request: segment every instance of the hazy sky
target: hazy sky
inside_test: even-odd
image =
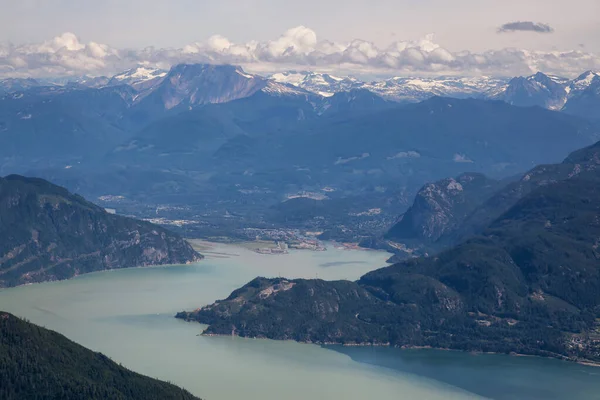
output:
[[[575,50],[592,53],[600,53],[600,0],[312,0],[295,1],[273,0],[47,0],[0,0],[0,41],[17,46],[28,43],[42,43],[66,32],[73,32],[84,45],[91,42],[107,45],[116,49],[139,49],[149,46],[160,48],[183,48],[187,45],[206,41],[212,36],[218,34],[237,44],[255,41],[266,43],[277,39],[288,29],[302,25],[314,32],[318,41],[329,41],[346,45],[355,39],[372,43],[379,49],[385,49],[393,42],[417,41],[428,34],[435,33],[435,44],[452,53],[467,51],[475,53],[512,48],[546,52]],[[505,23],[510,29],[499,30]]]
[[[426,34],[435,33],[439,43],[451,51],[464,50],[479,51],[494,48],[513,46],[542,50],[575,48],[581,44],[594,51],[600,51],[600,1],[596,0],[312,0],[293,1],[271,0],[13,0],[0,0],[0,38],[15,43],[45,40],[64,32],[73,32],[85,41],[95,41],[117,47],[140,47],[144,46],[175,47],[205,39],[214,34],[220,34],[236,42],[273,39],[289,28],[301,25],[311,28],[322,38],[342,42],[359,38],[384,46],[395,40],[415,40]],[[551,36],[528,33],[496,34],[497,27],[510,21],[533,21],[548,24],[556,30]]]

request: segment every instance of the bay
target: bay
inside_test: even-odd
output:
[[[502,399],[538,399],[537,394],[547,392],[549,400],[568,392],[574,396],[570,399],[588,399],[600,390],[599,369],[549,360],[488,355],[476,356],[455,352],[402,351],[397,349],[345,348],[230,337],[198,337],[204,326],[175,319],[173,314],[182,310],[190,310],[228,296],[230,292],[257,276],[284,276],[292,278],[356,279],[368,271],[384,266],[389,255],[385,252],[337,249],[329,243],[327,252],[294,251],[286,255],[262,255],[244,248],[227,245],[215,245],[206,251],[207,260],[191,265],[126,269],[88,274],[66,281],[24,286],[0,291],[0,308],[56,331],[93,350],[100,351],[134,371],[175,383],[208,400],[247,399],[421,399],[470,399],[484,397]],[[549,390],[545,380],[555,385],[567,384],[562,392]]]

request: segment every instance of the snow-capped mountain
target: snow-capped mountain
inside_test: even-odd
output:
[[[315,94],[299,87],[289,84],[277,82],[272,80],[268,80],[265,86],[260,90],[263,92],[275,96],[294,96],[315,97]]]
[[[566,104],[568,91],[567,89],[569,83],[569,79],[551,76],[539,72],[534,75],[526,77],[516,77],[510,80],[507,85],[496,91],[491,91],[487,97],[492,99],[501,100],[513,105],[520,106],[538,106],[553,110],[560,110]]]
[[[588,71],[573,80],[544,74],[540,72],[527,77],[518,77],[511,79],[508,84],[494,91],[488,92],[486,98],[502,100],[516,106],[538,106],[552,110],[561,111],[587,118],[600,119],[600,92],[596,88],[600,87],[600,73]]]
[[[247,73],[240,66],[203,64],[181,64],[175,66],[153,87],[140,95],[138,102],[141,108],[149,107],[158,110],[169,110],[182,107],[189,108],[206,104],[224,103],[252,96],[258,92],[263,92],[272,96],[314,96],[313,94],[301,88],[291,85],[274,81],[261,76]]]
[[[396,77],[380,81],[365,82],[352,77],[340,77],[322,73],[289,71],[290,72],[277,73],[270,76],[272,80],[293,85],[314,93],[327,97],[340,92],[345,92],[356,89],[366,89],[388,100],[407,102],[418,102],[434,96],[464,97],[478,97],[491,90],[500,87],[506,83],[505,79],[490,78],[486,77],[476,78],[452,77],[426,78],[416,78]]]
[[[146,90],[156,85],[161,82],[163,78],[167,75],[167,71],[159,69],[140,66],[138,67],[125,71],[112,77],[107,85],[110,86],[121,85],[126,84],[138,90]]]
[[[600,95],[597,90],[600,80],[600,74],[589,70],[572,80],[539,72],[531,76],[508,79],[489,77],[439,77],[435,78],[399,77],[367,82],[355,78],[308,71],[292,71],[276,73],[267,77],[246,73],[241,67],[229,65],[191,64],[174,65],[169,71],[142,66],[125,71],[110,78],[85,76],[54,79],[10,79],[0,80],[0,94],[23,92],[33,90],[50,92],[123,86],[131,87],[131,92],[126,92],[128,104],[139,106],[145,115],[180,107],[188,108],[211,103],[223,103],[251,96],[259,91],[272,96],[301,96],[321,114],[340,108],[361,109],[361,104],[368,108],[374,105],[386,107],[378,98],[388,101],[407,103],[419,102],[435,96],[459,98],[477,98],[499,100],[518,106],[538,106],[588,118],[600,119]],[[329,101],[335,94],[346,93]],[[366,90],[379,98],[370,97]]]
[[[423,101],[434,96],[440,96],[460,98],[481,97],[484,93],[497,88],[504,84],[507,80],[487,77],[477,77],[473,78],[461,77],[415,78],[395,77],[387,80],[377,82],[365,83],[363,87],[387,99],[396,101],[411,102]]]
[[[569,97],[562,111],[566,113],[582,117],[596,120],[600,120],[600,74],[596,72],[588,71],[573,81],[568,87]]]
[[[364,83],[353,77],[339,77],[332,75],[307,71],[302,72],[292,71],[272,74],[269,79],[279,83],[287,84],[299,87],[310,92],[318,94],[325,97],[333,96],[335,93],[349,91],[353,89],[361,88]]]
[[[171,70],[162,77],[160,82],[145,95],[141,102],[147,105],[165,110],[169,110],[181,106],[190,107],[205,104],[227,102],[252,95],[266,86],[266,79],[256,76],[247,74],[239,67],[227,65],[191,64],[180,64],[171,68]]]
[[[590,87],[594,82],[596,80],[600,79],[600,73],[592,71],[586,71],[574,80],[570,81],[566,89],[569,97],[573,97],[581,93]]]

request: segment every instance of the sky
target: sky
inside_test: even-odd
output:
[[[586,69],[600,69],[600,0],[308,0],[298,1],[264,0],[0,0],[0,75],[10,76],[82,74],[107,74],[138,64],[166,67],[179,61],[198,62],[237,63],[252,71],[271,71],[287,69],[306,69],[359,74],[410,75],[459,74],[466,75],[492,74],[505,76],[525,74],[539,70],[571,76]]]

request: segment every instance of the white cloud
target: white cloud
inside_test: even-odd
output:
[[[192,43],[179,49],[170,48],[160,49],[152,47],[138,50],[116,49],[96,42],[82,43],[74,33],[65,33],[48,41],[17,46],[8,43],[0,44],[0,76],[26,76],[43,77],[55,75],[110,75],[139,64],[164,68],[183,62],[203,62],[240,64],[250,71],[271,72],[288,69],[310,69],[357,74],[386,75],[479,75],[483,74],[503,76],[524,75],[539,71],[568,76],[575,76],[587,69],[600,69],[600,56],[579,49],[565,52],[554,51],[548,52],[510,48],[476,53],[467,51],[452,52],[437,44],[432,34],[415,41],[398,41],[384,49],[378,48],[373,42],[357,39],[347,43],[340,43],[319,39],[314,31],[304,26],[299,26],[288,30],[277,39],[260,42],[235,43],[222,35],[213,35],[205,41]]]

